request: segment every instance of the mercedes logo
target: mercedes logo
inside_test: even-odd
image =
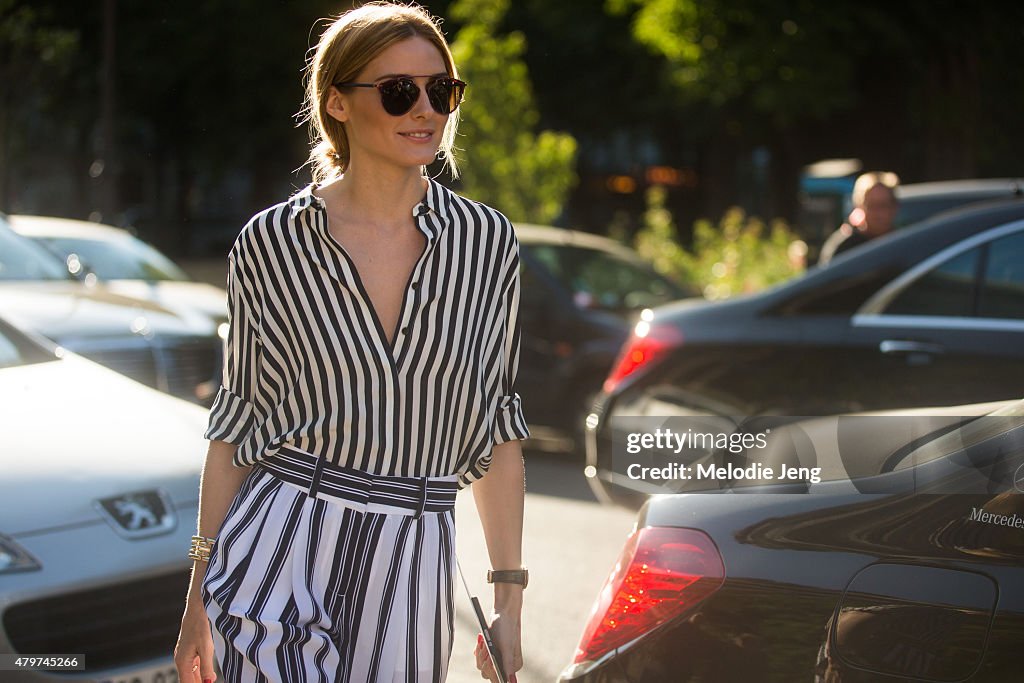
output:
[[[1014,485],[1015,489],[1019,492],[1024,493],[1024,464],[1022,464],[1016,471],[1014,475]]]

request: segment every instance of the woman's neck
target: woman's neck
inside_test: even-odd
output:
[[[417,169],[408,172],[404,169],[399,173],[360,172],[357,168],[350,167],[344,175],[317,189],[316,193],[327,201],[330,209],[335,207],[339,216],[365,224],[373,224],[381,226],[395,225],[407,222],[411,214],[412,208],[422,200],[429,183]]]

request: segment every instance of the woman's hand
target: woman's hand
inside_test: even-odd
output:
[[[521,645],[521,625],[519,615],[514,616],[498,614],[491,622],[489,627],[494,645],[498,649],[505,674],[509,683],[516,683],[515,673],[523,667],[523,659]],[[481,677],[489,680],[493,683],[497,683],[498,678],[487,651],[482,634],[478,634],[477,645],[475,652],[476,666],[481,673]]]
[[[204,607],[195,605],[190,599],[183,615],[178,641],[174,651],[174,662],[177,670],[178,680],[182,683],[211,683],[217,679],[214,670],[214,648],[210,624]]]

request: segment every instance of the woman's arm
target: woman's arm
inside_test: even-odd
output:
[[[195,559],[178,641],[173,654],[179,680],[185,683],[197,683],[201,681],[211,681],[215,677],[214,666],[214,652],[211,628],[202,598],[201,591],[208,563]],[[201,478],[198,523],[198,535],[214,537],[225,519],[227,512],[251,468],[233,466],[232,459],[237,447],[224,441],[211,440]]]
[[[209,446],[201,477],[199,501],[198,528],[197,535],[214,538],[224,519],[229,508],[251,468],[235,466],[231,461],[238,446],[223,441],[211,440]],[[203,607],[200,590],[208,562],[196,560],[193,564],[193,570],[187,598],[186,607]]]
[[[498,570],[517,569],[522,566],[522,540],[525,492],[525,473],[520,440],[510,440],[493,447],[491,464],[487,474],[471,486],[483,529],[492,569]],[[496,645],[501,653],[506,674],[514,681],[514,672],[522,668],[523,662],[521,647],[520,619],[523,601],[523,587],[514,584],[494,583],[494,620],[491,625]],[[490,668],[488,663],[483,670],[486,677]]]

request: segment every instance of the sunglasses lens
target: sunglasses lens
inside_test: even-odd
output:
[[[383,82],[378,87],[381,97],[382,105],[387,113],[394,116],[399,116],[408,112],[414,105],[419,95],[419,87],[410,79],[395,79]]]
[[[450,114],[459,106],[464,92],[464,84],[452,78],[441,78],[430,82],[427,87],[428,98],[435,111],[442,114]]]

